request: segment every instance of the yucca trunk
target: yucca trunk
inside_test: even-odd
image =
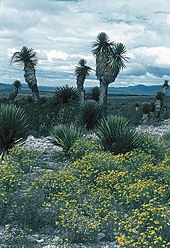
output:
[[[101,108],[102,112],[102,114],[105,118],[106,114],[107,108],[107,101],[108,87],[110,83],[114,82],[119,72],[119,71],[116,67],[113,73],[113,71],[111,72],[110,73],[108,65],[108,61],[107,57],[103,56],[99,56],[96,60],[96,71],[97,79],[99,79],[100,83],[100,93],[99,104]]]
[[[155,109],[154,110],[154,114],[156,118],[160,118],[161,110],[162,112],[162,107],[164,106],[163,101],[168,88],[168,84],[164,84],[162,88],[161,94],[162,92],[161,99],[158,99],[156,96],[156,100],[154,105]]]
[[[164,95],[166,94],[168,87],[167,85],[163,85],[162,92]]]
[[[100,78],[100,93],[99,104],[101,108],[102,115],[105,116],[106,116],[107,108],[107,99],[108,87],[108,83],[103,82]]]
[[[78,77],[77,80],[76,85],[77,83],[77,88],[79,96],[79,101],[81,107],[84,103],[85,97],[84,84],[85,78],[83,77]]]
[[[28,86],[32,91],[32,97],[33,101],[39,101],[39,92],[37,82],[35,71],[35,69],[31,64],[27,64],[24,68],[25,74],[24,73],[25,80],[28,85]]]

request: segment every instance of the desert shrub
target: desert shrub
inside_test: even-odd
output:
[[[80,105],[77,104],[71,104],[73,105],[68,105],[60,107],[60,109],[58,115],[58,122],[56,123],[71,125],[71,124],[76,122],[78,110],[78,106]]]
[[[166,131],[166,133],[165,131],[162,137],[166,144],[169,149],[170,149],[170,131]],[[169,153],[170,155],[170,152]]]
[[[168,230],[169,228],[167,220],[169,218],[169,214],[166,208],[166,206],[151,200],[148,204],[143,204],[140,209],[135,209],[131,214],[129,213],[121,218],[119,220],[119,232],[116,239],[121,247],[142,247],[146,248],[150,246],[151,247],[168,247],[170,243],[169,240]]]
[[[160,203],[153,200],[152,199],[149,203],[143,204],[141,208],[133,210],[131,214],[124,215],[122,219],[119,219],[119,232],[116,239],[121,247],[145,247],[143,248],[152,247],[157,247],[155,248],[164,247],[169,247],[170,243],[169,232],[169,224],[168,220],[170,215],[170,211],[169,206]]]
[[[19,169],[19,166],[6,164],[7,165],[1,166],[0,177],[1,184],[0,185],[0,219],[1,223],[7,223],[12,226],[16,226],[20,228],[27,229],[38,230],[36,229],[44,228],[49,226],[50,228],[55,226],[56,212],[53,211],[53,209],[48,207],[45,203],[45,196],[44,192],[41,188],[31,187],[30,186],[35,179],[35,175],[29,174],[29,177],[24,174],[22,170]]]
[[[13,105],[6,105],[2,106],[1,105],[0,114],[0,147],[3,157],[8,151],[8,150],[18,143],[22,141],[26,136],[26,129],[28,125],[27,118],[24,111],[20,108]]]
[[[7,213],[7,209],[8,209],[11,203],[11,195],[13,195],[21,186],[23,182],[20,176],[21,172],[19,169],[12,165],[6,164],[5,165],[1,165],[0,176],[0,221],[2,222],[6,220]]]
[[[22,147],[17,146],[11,149],[10,148],[8,159],[8,163],[12,164],[17,168],[23,172],[26,173],[30,172],[31,169],[36,166],[36,162],[40,155],[38,151],[34,150],[26,149]]]
[[[115,168],[118,170],[125,170],[129,172],[129,173],[134,172],[135,172],[144,164],[152,163],[154,160],[153,156],[151,154],[147,154],[145,153],[141,150],[133,150],[133,151],[125,153],[126,154],[119,154],[113,157],[114,164],[114,168]]]
[[[77,205],[76,207],[71,207],[66,211],[60,215],[61,222],[60,222],[62,226],[64,232],[67,236],[70,242],[95,242],[97,239],[97,235],[100,228],[100,221],[96,219],[91,217],[92,216],[87,216],[80,213],[81,210],[80,210]]]
[[[167,158],[165,158],[163,162],[154,166],[153,164],[149,163],[144,164],[139,167],[137,172],[136,174],[140,179],[145,178],[148,180],[150,180],[151,179],[160,184],[167,184],[169,183],[170,171],[170,160]]]
[[[97,152],[102,151],[102,147],[99,140],[95,137],[91,138],[92,139],[88,139],[84,137],[76,141],[75,142],[71,148],[70,148],[69,152],[69,156],[71,161],[76,161],[74,160],[80,159],[87,154],[91,153],[92,152]]]
[[[81,158],[75,161],[66,168],[60,170],[56,173],[50,171],[44,174],[41,178],[37,178],[30,186],[30,190],[35,189],[42,189],[44,196],[44,205],[55,210],[57,216],[54,216],[56,228],[71,242],[97,241],[97,233],[101,232],[105,234],[105,239],[112,241],[117,240],[118,244],[124,247],[137,247],[139,241],[140,247],[143,240],[145,246],[155,244],[159,247],[165,244],[165,248],[169,241],[168,233],[169,223],[169,208],[168,204],[169,198],[169,181],[168,183],[170,160],[168,156],[159,164],[152,164],[152,154],[145,154],[143,151],[137,150],[128,153],[115,155],[99,151],[88,152]],[[157,228],[156,234],[149,231],[154,230]],[[144,236],[141,235],[144,231]]]
[[[97,86],[96,86],[91,89],[92,99],[98,102],[99,101],[100,93],[100,88]]]
[[[44,217],[45,211],[43,211],[44,197],[43,191],[40,189],[34,189],[30,190],[28,189],[21,191],[16,193],[11,196],[11,200],[13,204],[8,210],[8,220],[9,222],[14,224],[23,228],[29,228],[33,230],[36,230],[41,228],[50,220],[48,214]],[[53,223],[54,225],[54,221],[53,219]]]
[[[165,131],[162,137],[164,139],[169,142],[170,142],[170,131],[166,131],[166,133]]]
[[[145,114],[149,114],[151,110],[152,111],[153,111],[153,107],[151,103],[145,102],[143,103],[142,104],[142,112]]]
[[[97,135],[101,141],[102,144],[105,150],[113,152],[115,154],[121,153],[125,153],[134,149],[136,149],[140,147],[141,143],[141,138],[139,134],[130,126],[128,120],[122,117],[113,116],[109,116],[107,119],[103,119],[100,123],[97,128]]]
[[[80,110],[77,122],[78,122],[78,125],[88,130],[94,129],[99,122],[102,116],[101,114],[101,110],[98,103],[93,100],[88,100],[81,106]]]
[[[81,136],[82,138],[82,133],[81,129],[74,126],[72,125],[60,124],[55,126],[54,126],[51,131],[50,134],[52,138],[52,142],[56,145],[62,148],[65,155],[67,155],[70,149],[76,140],[78,140]]]
[[[13,225],[6,225],[5,228],[5,240],[3,237],[3,240],[1,242],[2,248],[3,246],[3,245],[8,247],[10,248],[17,247],[19,248],[24,246],[25,247],[34,247],[35,244],[36,246],[36,242],[28,238],[28,234],[32,233],[31,232],[31,230],[25,228],[24,230],[23,228]]]
[[[0,186],[1,192],[14,192],[21,184],[21,179],[19,177],[19,173],[20,175],[21,171],[13,165],[6,164],[1,166],[0,174],[1,182]]]
[[[153,136],[148,133],[143,136],[142,141],[141,148],[145,153],[150,154],[154,157],[155,161],[155,163],[159,162],[163,160],[168,151],[167,147],[164,141]]]
[[[48,135],[50,130],[55,124],[59,122],[59,116],[60,106],[54,106],[54,103],[50,100],[52,99],[48,99],[45,101],[40,98],[40,100],[38,103],[32,102],[28,102],[25,98],[21,98],[16,102],[17,106],[22,106],[22,107],[25,111],[27,113],[29,125],[29,134],[34,136],[37,137]]]

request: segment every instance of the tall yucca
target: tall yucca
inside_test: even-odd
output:
[[[24,46],[23,46],[20,51],[15,52],[12,57],[11,59],[11,63],[16,63],[19,67],[23,69],[25,73],[24,75],[26,83],[27,83],[29,88],[32,90],[32,96],[34,101],[35,97],[38,102],[39,98],[39,92],[37,83],[35,66],[37,65],[38,61],[37,55],[33,48],[28,48]]]
[[[11,148],[16,144],[22,141],[23,141],[26,136],[26,130],[28,126],[28,122],[24,110],[19,107],[17,107],[13,105],[2,105],[0,109],[0,149],[2,153],[1,155],[3,159],[4,157],[10,148]]]
[[[125,69],[126,67],[125,63],[127,62],[129,58],[127,56],[127,50],[125,46],[121,43],[119,43],[111,42],[109,37],[106,33],[102,32],[97,35],[97,37],[96,41],[92,43],[92,53],[94,56],[96,60],[96,74],[97,78],[100,82],[100,96],[99,103],[101,106],[104,117],[106,115],[107,105],[107,98],[108,88],[109,84],[115,81],[117,77],[121,70]]]
[[[87,63],[88,62],[84,59],[80,59],[78,66],[76,66],[75,70],[75,74],[77,78],[76,82],[77,86],[78,94],[79,92],[79,100],[81,106],[84,102],[85,97],[84,86],[85,79],[89,76],[89,74],[92,69],[92,68],[86,65]]]

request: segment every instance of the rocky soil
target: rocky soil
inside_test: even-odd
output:
[[[161,124],[160,122],[160,125],[155,126],[151,125],[141,125],[136,128],[137,131],[139,132],[146,133],[146,132],[155,136],[159,138],[162,138],[163,134],[167,132],[168,131],[170,131],[170,119],[166,119],[168,120],[164,120]]]
[[[49,155],[54,153],[54,152],[59,150],[60,148],[51,143],[51,138],[49,137],[35,138],[32,136],[28,136],[23,146],[26,148],[38,150],[39,151],[46,154],[48,153]],[[161,138],[166,131],[170,131],[170,119],[166,119],[168,120],[164,120],[161,124],[156,126],[152,125],[140,125],[135,129],[139,132],[144,133],[148,132],[148,133],[153,135],[159,138]]]

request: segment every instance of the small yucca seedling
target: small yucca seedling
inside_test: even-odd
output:
[[[0,142],[1,158],[4,158],[7,154],[8,150],[18,143],[22,141],[23,141],[26,136],[26,130],[28,126],[28,121],[26,116],[24,110],[19,107],[17,107],[13,105],[2,105],[0,109]]]
[[[74,126],[72,125],[60,124],[55,126],[54,126],[51,131],[50,134],[52,138],[52,142],[56,145],[62,148],[63,150],[63,152],[66,156],[68,153],[68,152],[76,140],[78,140],[81,136],[82,138],[82,133],[81,129]]]
[[[101,141],[102,144],[105,150],[113,152],[114,154],[125,153],[134,149],[136,149],[140,147],[141,143],[141,139],[139,134],[130,126],[128,121],[126,118],[114,116],[109,116],[108,119],[103,119],[100,123],[97,128],[97,135]]]

